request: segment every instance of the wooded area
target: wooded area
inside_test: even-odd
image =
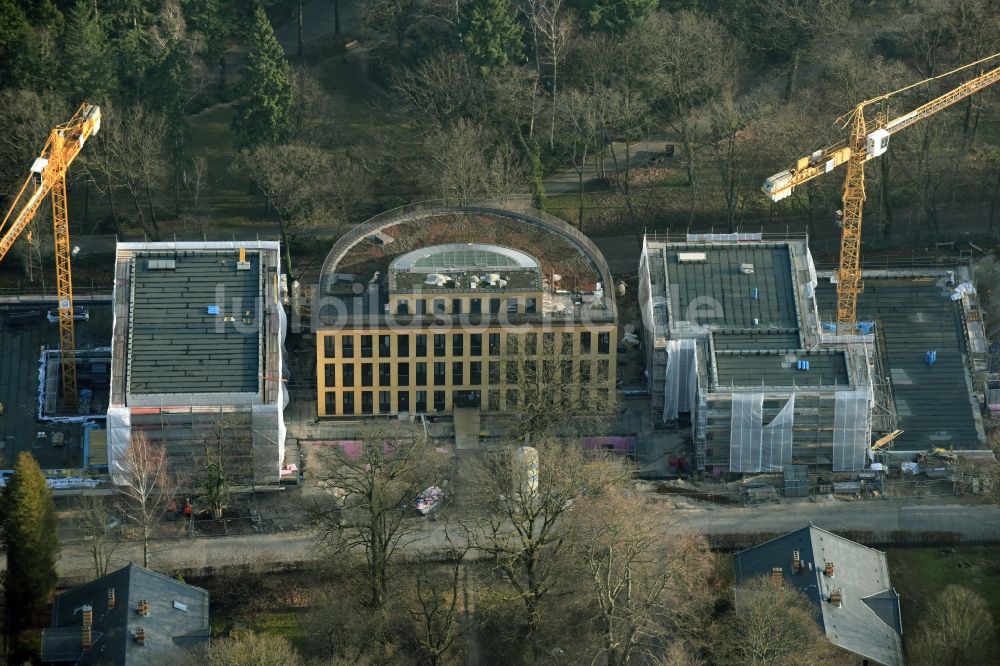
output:
[[[812,151],[844,138],[834,120],[863,100],[1000,51],[1000,10],[997,0],[819,0],[691,0],[659,3],[654,0],[361,0],[237,2],[232,0],[4,0],[0,5],[0,98],[8,115],[0,134],[0,196],[9,203],[52,126],[66,120],[81,100],[100,104],[104,125],[69,173],[73,234],[112,234],[166,238],[246,234],[277,235],[288,244],[285,268],[296,274],[315,264],[316,237],[327,240],[379,210],[437,197],[458,203],[523,196],[595,235],[635,234],[647,229],[792,227],[833,239],[842,182],[837,175],[811,182],[784,201],[773,205],[758,192],[763,179]],[[990,237],[1000,208],[1000,91],[988,90],[893,138],[891,151],[868,170],[867,239],[877,245],[918,245],[966,232]],[[24,277],[48,268],[49,232],[41,219],[19,244]],[[973,68],[891,98],[890,116],[903,112],[979,73]],[[545,189],[544,177],[576,172],[576,186]]]

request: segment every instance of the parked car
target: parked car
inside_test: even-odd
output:
[[[431,486],[423,491],[415,498],[414,503],[415,508],[423,515],[427,515],[439,509],[443,503],[445,495],[444,491],[440,488],[436,486]]]
[[[79,321],[85,321],[89,320],[89,311],[86,307],[80,306],[76,306],[73,310],[73,319]],[[49,322],[56,323],[59,321],[59,313],[58,309],[52,309],[47,312],[47,318]]]

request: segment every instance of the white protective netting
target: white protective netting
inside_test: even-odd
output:
[[[131,415],[128,407],[109,407],[107,414],[107,450],[109,470],[114,485],[128,485],[128,468],[126,460],[126,453],[131,441]]]
[[[870,441],[870,394],[865,389],[856,391],[842,391],[835,394],[835,406],[832,455],[833,459],[832,466],[834,472],[864,471],[865,457]]]
[[[770,423],[763,425],[763,405],[764,397],[762,393],[737,393],[732,396],[730,443],[730,471],[735,472],[769,472],[780,471],[792,461],[792,430],[794,423],[795,393],[791,395]]]
[[[639,298],[643,323],[646,330],[650,335],[655,331],[655,325],[653,315],[653,311],[651,279],[649,264],[647,243],[644,236],[640,259],[639,270]]]
[[[680,412],[690,413],[695,408],[695,399],[697,388],[697,342],[693,339],[684,339],[680,340],[670,340],[667,344],[667,359],[664,388],[664,398],[663,421],[667,422],[676,421]]]

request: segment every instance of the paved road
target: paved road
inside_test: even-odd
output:
[[[958,532],[963,540],[1000,542],[1000,509],[994,506],[953,504],[931,504],[918,500],[876,500],[847,503],[839,501],[819,502],[790,502],[748,509],[734,507],[698,508],[683,510],[663,510],[665,529],[672,533],[699,531],[714,535],[784,532],[799,528],[811,522],[826,529],[883,531],[902,530],[913,532]],[[316,546],[316,534],[310,530],[272,534],[197,538],[156,543],[153,566],[164,569],[201,569],[252,562],[263,568],[314,561],[323,556]],[[60,574],[65,577],[81,578],[91,574],[90,558],[83,543],[64,544],[59,566]],[[416,548],[435,549],[444,547],[444,519],[434,522],[424,522]],[[130,542],[115,554],[115,563],[142,562],[139,544]]]

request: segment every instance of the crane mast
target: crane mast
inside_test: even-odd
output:
[[[71,269],[71,256],[66,188],[66,173],[88,138],[99,131],[101,118],[99,106],[84,103],[68,122],[53,128],[45,145],[0,225],[0,263],[24,230],[28,227],[46,196],[51,197],[60,337],[61,365],[63,399],[66,406],[76,406],[78,397],[76,377],[74,317]]]
[[[847,140],[798,159],[794,167],[773,175],[765,181],[762,190],[772,201],[779,201],[791,195],[795,187],[831,171],[842,164],[847,164],[842,201],[842,225],[840,260],[837,276],[837,334],[850,333],[856,324],[857,297],[863,290],[860,265],[860,250],[863,206],[865,200],[864,163],[886,152],[890,135],[921,121],[1000,80],[1000,67],[995,68],[902,115],[890,120],[877,116],[870,128],[866,116],[867,108],[906,90],[998,57],[998,53],[937,76],[859,103],[847,117],[845,125],[851,131]]]

